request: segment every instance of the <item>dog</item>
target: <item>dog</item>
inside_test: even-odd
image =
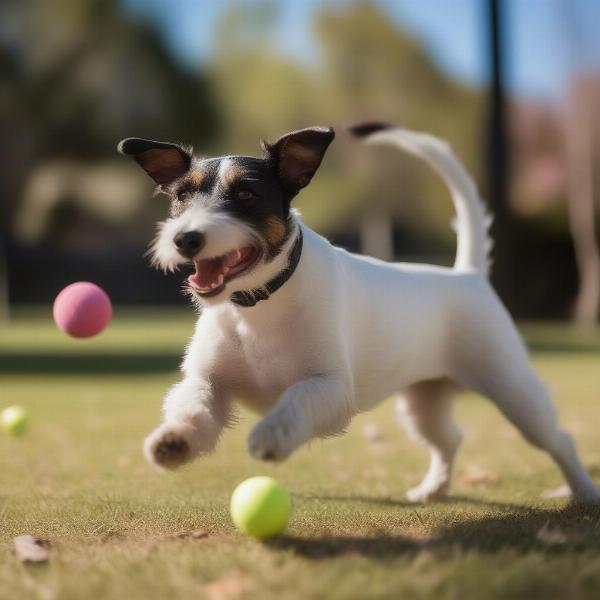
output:
[[[530,366],[528,354],[512,320],[488,281],[489,217],[469,175],[446,143],[432,136],[384,124],[363,124],[350,130],[365,142],[396,147],[427,161],[448,185],[456,211],[457,251],[454,268],[386,262],[340,250],[304,224],[292,204],[297,194],[310,183],[335,135],[332,128],[313,127],[287,133],[271,144],[262,142],[263,157],[232,156],[196,158],[189,147],[131,137],[118,144],[121,153],[133,157],[171,200],[170,217],[162,223],[151,247],[152,263],[168,272],[188,263],[195,268],[185,286],[201,312],[182,365],[183,377],[165,396],[163,422],[144,440],[144,452],[149,462],[161,468],[175,468],[214,450],[223,429],[232,424],[234,398],[263,416],[248,437],[248,451],[255,459],[281,461],[312,439],[341,434],[355,414],[369,410],[391,395],[397,395],[397,409],[407,430],[428,446],[431,464],[422,482],[406,494],[412,502],[426,502],[448,494],[454,457],[463,438],[452,416],[452,401],[457,389],[469,389],[490,398],[530,443],[549,453],[564,474],[576,502],[600,503],[600,492],[580,463],[572,438],[560,429],[548,393]]]

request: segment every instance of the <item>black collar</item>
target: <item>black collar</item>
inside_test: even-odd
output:
[[[297,237],[288,258],[288,265],[262,287],[244,291],[238,291],[233,293],[230,298],[231,302],[239,306],[248,307],[252,307],[259,301],[268,299],[271,295],[286,283],[294,273],[299,263],[302,251],[303,243],[303,236],[301,228],[299,226]]]

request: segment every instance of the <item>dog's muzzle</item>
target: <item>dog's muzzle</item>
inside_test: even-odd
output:
[[[187,231],[189,232],[180,233],[175,236],[174,243],[179,253],[186,258],[192,259],[195,256],[201,251],[205,244],[205,235],[197,231]]]

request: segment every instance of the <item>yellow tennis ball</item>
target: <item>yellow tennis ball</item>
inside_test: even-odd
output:
[[[286,528],[290,513],[290,502],[288,493],[273,478],[265,476],[257,476],[248,479],[239,484],[232,494],[230,508],[233,521],[238,528],[245,533],[255,538],[262,540],[281,534]]]
[[[23,407],[17,405],[13,405],[3,410],[0,416],[0,426],[4,432],[14,435],[20,435],[25,431],[28,421],[28,415]]]

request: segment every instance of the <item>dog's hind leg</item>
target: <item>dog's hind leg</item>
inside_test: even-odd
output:
[[[414,502],[425,502],[446,496],[449,489],[454,458],[462,440],[462,435],[452,417],[452,383],[445,381],[428,381],[415,384],[397,396],[396,410],[402,424],[410,437],[427,444],[430,454],[430,463],[428,471],[420,484],[407,492],[407,498]]]
[[[541,449],[547,451],[561,469],[570,487],[575,501],[583,503],[600,503],[600,491],[583,468],[571,436],[559,428],[555,409],[544,385],[530,366],[526,350],[508,315],[496,314],[484,324],[471,330],[471,340],[462,345],[470,350],[461,357],[465,377],[461,378],[462,383],[491,399],[508,419],[518,428],[526,440]]]

